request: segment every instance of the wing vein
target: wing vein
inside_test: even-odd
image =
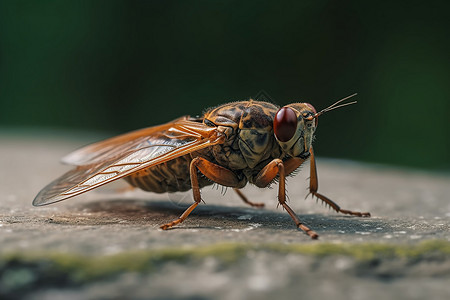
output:
[[[125,177],[135,172],[173,159],[219,143],[223,143],[225,137],[217,132],[216,128],[207,126],[202,123],[190,121],[186,119],[180,119],[174,122],[133,132],[81,148],[68,156],[63,161],[73,164],[76,168],[67,172],[44,188],[33,201],[33,205],[45,205],[60,201],[83,193],[115,180]]]

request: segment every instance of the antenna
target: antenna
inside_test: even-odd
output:
[[[338,105],[340,103],[344,101],[357,95],[357,93],[355,93],[340,100],[339,100],[333,104],[317,113],[312,117],[315,118],[321,115],[326,112],[339,108],[349,105],[357,103],[357,101],[354,101]]]

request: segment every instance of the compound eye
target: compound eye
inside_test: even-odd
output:
[[[282,107],[276,114],[274,120],[274,133],[277,139],[281,142],[286,142],[290,140],[295,134],[297,126],[297,117],[295,113],[291,108],[287,107]]]

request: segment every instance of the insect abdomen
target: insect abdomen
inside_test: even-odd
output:
[[[158,193],[174,192],[183,191],[187,191],[191,189],[190,172],[190,163],[192,159],[190,155],[185,155],[158,165],[138,171],[124,178],[128,183],[143,190]],[[214,183],[204,178],[199,178],[199,182],[201,187],[212,184]]]

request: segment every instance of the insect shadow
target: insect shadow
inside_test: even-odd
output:
[[[184,210],[182,205],[169,202],[165,200],[151,200],[133,199],[98,200],[75,205],[74,217],[67,216],[53,217],[52,223],[59,223],[79,225],[100,225],[113,224],[142,225],[151,228],[157,228],[168,220],[180,215]],[[237,206],[228,206],[213,204],[199,206],[182,226],[176,227],[170,230],[203,229],[213,230],[232,229],[241,229],[256,224],[262,229],[278,231],[295,229],[290,218],[280,206],[277,210],[262,209]],[[336,234],[366,234],[391,232],[391,226],[383,220],[376,218],[364,219],[348,216],[325,214],[299,214],[299,218],[306,224],[313,225],[323,233]],[[72,221],[69,219],[77,219]]]

